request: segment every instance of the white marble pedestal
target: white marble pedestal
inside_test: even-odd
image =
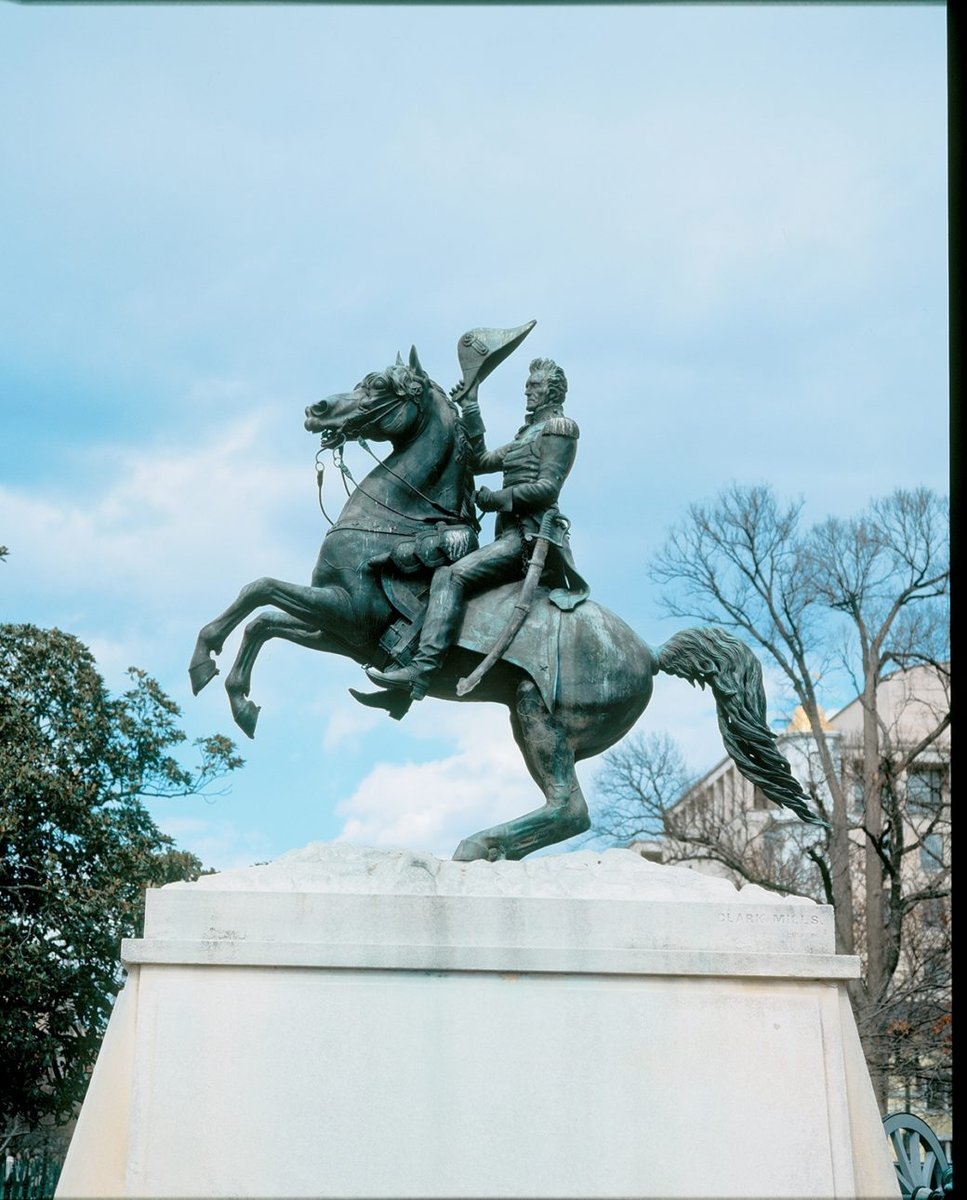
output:
[[[145,936],[122,947],[129,977],[115,1008],[56,1196],[72,1197],[413,1197],[596,1197],[895,1198],[899,1193],[843,982],[858,972],[857,959],[834,956],[831,910],[643,860],[629,851],[585,852],[503,864],[455,864],[424,855],[317,844],[268,865],[148,892]]]

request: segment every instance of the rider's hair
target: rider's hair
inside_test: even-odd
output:
[[[529,370],[530,374],[541,373],[548,381],[548,403],[559,405],[564,403],[567,390],[567,381],[564,371],[554,360],[547,358],[535,358],[530,364]]]

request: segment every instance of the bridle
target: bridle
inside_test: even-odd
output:
[[[325,432],[321,434],[322,444],[320,450],[330,449],[335,450],[340,449],[348,441],[364,441],[366,432],[375,424],[387,415],[415,397],[392,395],[359,413],[354,417],[347,418],[333,440],[328,440]]]
[[[343,455],[343,448],[348,441],[354,441],[391,475],[439,513],[454,523],[470,523],[478,532],[480,527],[475,515],[467,516],[440,504],[399,473],[373,451],[364,435],[375,423],[407,402],[416,399],[411,396],[392,396],[353,418],[347,419],[339,431],[338,440],[328,441],[324,432],[321,436],[321,444],[316,453],[315,462],[319,508],[331,528],[336,524],[326,511],[323,500],[323,486],[325,467],[322,457],[326,450],[331,450],[333,464],[339,471],[347,497],[351,497],[357,489],[372,502],[386,511],[406,520],[413,520],[410,516],[370,493],[354,477]]]

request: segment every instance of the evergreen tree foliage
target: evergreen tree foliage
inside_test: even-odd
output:
[[[145,798],[197,794],[242,763],[231,740],[220,735],[197,740],[198,764],[189,770],[171,752],[187,738],[178,725],[180,709],[147,673],[131,668],[131,687],[121,696],[110,696],[88,649],[71,634],[27,625],[0,625],[0,1135],[29,1130],[43,1121],[67,1119],[82,1099],[122,974],[119,962],[120,939],[141,933],[144,889],[177,880],[194,879],[203,871],[201,862],[160,831],[146,807]]]

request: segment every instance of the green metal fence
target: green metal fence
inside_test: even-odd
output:
[[[16,1155],[5,1158],[0,1157],[0,1200],[52,1200],[62,1166],[62,1157],[34,1153],[25,1155]]]

